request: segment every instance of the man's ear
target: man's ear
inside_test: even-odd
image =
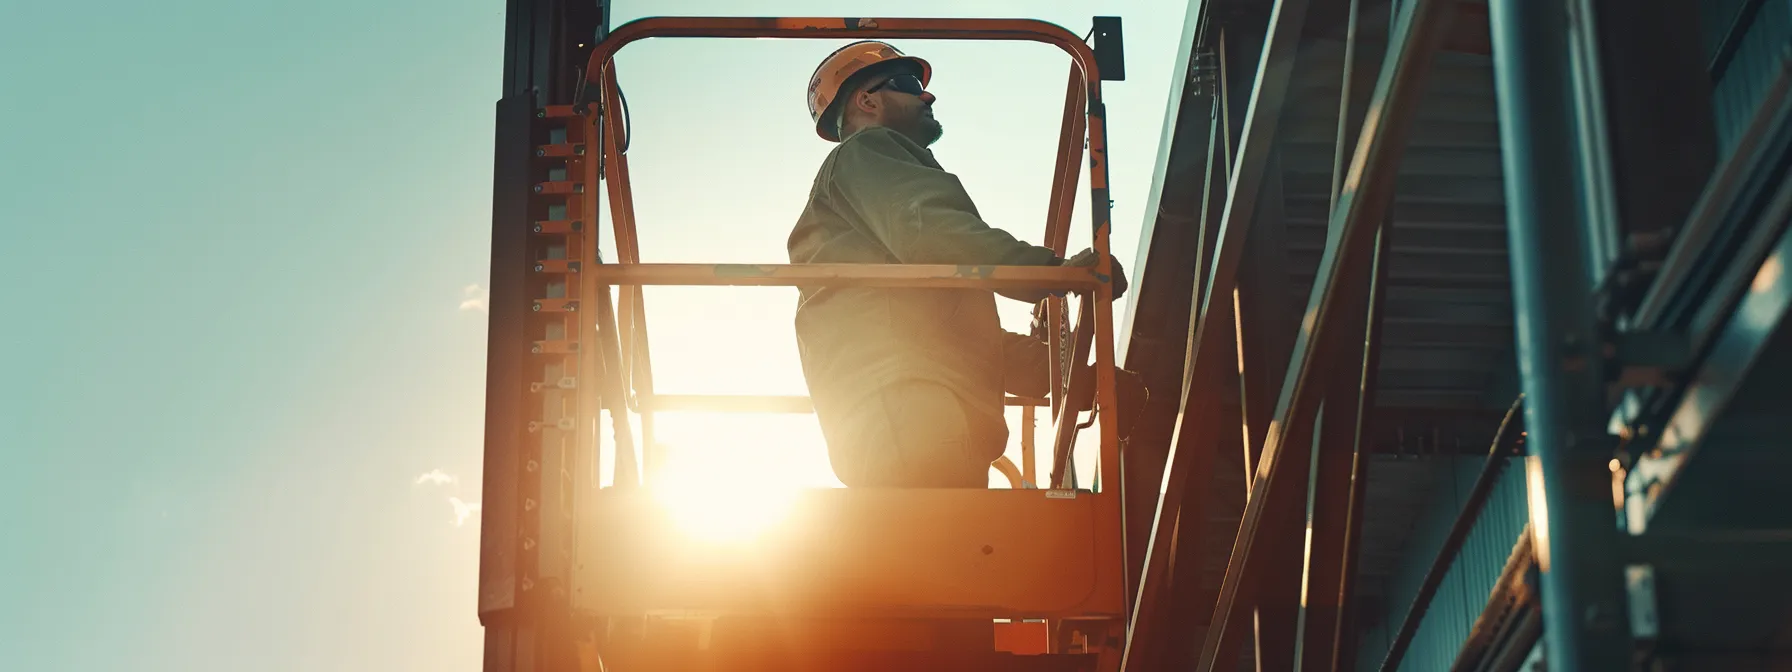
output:
[[[861,89],[854,91],[849,102],[853,106],[864,112],[876,117],[881,102],[876,95],[864,91]]]

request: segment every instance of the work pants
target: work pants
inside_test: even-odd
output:
[[[991,462],[1003,455],[1009,433],[1003,419],[969,412],[960,398],[951,389],[933,381],[911,380],[895,383],[877,393],[870,403],[861,404],[844,424],[850,428],[850,440],[830,446],[830,460],[837,477],[848,487],[938,488],[987,488]]]

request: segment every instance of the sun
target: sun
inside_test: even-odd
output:
[[[658,454],[659,463],[649,484],[653,497],[674,523],[677,532],[694,540],[723,543],[751,541],[787,518],[804,488],[841,487],[829,469],[825,450],[812,416],[759,416],[739,414],[669,413],[662,415]]]
[[[698,540],[713,542],[736,542],[752,540],[787,517],[801,489],[794,484],[775,482],[758,484],[717,472],[713,465],[668,465],[663,478],[650,486],[654,499],[666,511],[680,533]]]

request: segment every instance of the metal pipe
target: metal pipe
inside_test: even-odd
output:
[[[1339,107],[1339,120],[1334,148],[1333,177],[1328,212],[1335,211],[1350,158],[1349,150],[1355,138],[1349,134],[1353,127],[1360,131],[1360,126],[1353,124],[1353,81],[1355,74],[1355,58],[1358,36],[1358,23],[1360,12],[1360,0],[1349,0],[1344,49]]]
[[[1436,556],[1424,577],[1412,604],[1403,619],[1385,658],[1379,669],[1383,672],[1393,672],[1398,669],[1437,591],[1476,524],[1511,456],[1507,436],[1511,423],[1524,401],[1521,394],[1511,405],[1501,421],[1482,469],[1468,496]]]
[[[1596,288],[1606,282],[1621,254],[1619,213],[1613,175],[1611,142],[1607,114],[1594,0],[1569,0],[1570,10],[1576,17],[1568,37],[1573,89],[1575,97],[1576,138],[1579,145],[1578,177],[1584,194],[1583,201],[1588,283]]]
[[[1066,401],[1060,406],[1053,432],[1053,459],[1051,475],[1051,488],[1072,488],[1074,478],[1073,451],[1080,410],[1090,402],[1087,396],[1072,392],[1065,395]],[[1092,316],[1093,297],[1086,297],[1079,302],[1078,318],[1070,350],[1072,354],[1067,390],[1091,389],[1090,385],[1079,385],[1080,377],[1094,373],[1092,368],[1080,365],[1087,360],[1095,326]]]
[[[1333,637],[1335,644],[1334,669],[1350,671],[1355,669],[1357,656],[1356,599],[1355,588],[1359,562],[1359,551],[1364,524],[1372,440],[1369,434],[1372,427],[1368,412],[1375,404],[1381,355],[1382,323],[1391,257],[1392,221],[1391,216],[1377,234],[1377,246],[1365,332],[1365,346],[1359,392],[1356,397],[1356,414],[1355,439],[1351,456],[1350,489],[1345,525],[1345,544],[1342,552],[1338,601],[1340,612]]]
[[[624,288],[613,301],[608,283],[595,270],[613,267],[594,262],[580,276],[581,294],[590,297],[597,309],[596,331],[600,349],[597,358],[603,365],[604,378],[598,393],[610,412],[615,448],[613,486],[632,487],[643,483],[642,459],[637,455],[630,411],[630,378],[633,362],[632,294]],[[611,201],[612,219],[616,223],[619,260],[627,262],[635,255],[632,201],[629,196],[627,164],[620,148],[623,141],[620,119],[608,119],[605,124],[595,125],[601,137],[601,168]],[[600,84],[607,104],[620,97],[611,72]],[[593,261],[600,261],[595,253],[599,236],[596,225],[584,229],[592,241],[585,246],[593,251]],[[582,216],[594,222],[599,218],[594,195],[587,195],[592,208]]]
[[[613,434],[616,447],[613,484],[621,488],[641,485],[641,473],[636,455],[632,426],[625,400],[627,385],[620,370],[606,366],[599,390],[604,404],[611,413]],[[618,325],[607,286],[600,286],[594,297],[598,315],[596,326],[601,362],[622,362]]]
[[[1368,411],[1373,407],[1380,350],[1380,312],[1386,289],[1391,221],[1385,220],[1376,235],[1375,255],[1365,281],[1369,284],[1367,305],[1359,317],[1350,321],[1349,330],[1364,334],[1356,376],[1346,376],[1344,369],[1327,381],[1324,400],[1319,410],[1318,435],[1308,487],[1307,518],[1312,538],[1304,558],[1304,587],[1296,657],[1297,669],[1312,672],[1354,669],[1354,629],[1351,618],[1368,466]],[[1357,101],[1361,88],[1355,86],[1360,1],[1351,0],[1348,8],[1333,166],[1333,178],[1328,213],[1337,208],[1356,135],[1361,127]]]
[[[1246,374],[1254,368],[1245,361],[1252,348],[1244,347],[1248,312],[1242,309],[1238,290],[1238,271],[1233,271],[1228,278],[1227,299],[1230,303],[1232,336],[1238,372],[1240,409],[1245,413],[1241,421],[1241,461],[1246,482],[1246,498],[1250,496],[1250,476],[1261,447],[1261,440],[1253,440],[1248,416],[1253,404],[1248,403],[1252,392]],[[1227,186],[1220,208],[1220,228],[1215,241],[1224,245],[1225,222],[1232,211],[1230,207],[1234,193],[1241,191],[1233,185],[1233,176],[1241,158],[1234,145],[1241,146],[1253,96],[1221,96],[1220,120],[1223,145],[1222,178]],[[1261,53],[1265,41],[1237,34],[1232,29],[1219,32],[1216,52],[1218,85],[1229,93],[1233,86],[1246,80],[1240,76],[1256,71],[1235,71],[1235,67],[1245,62],[1243,55],[1250,53],[1253,46]],[[1258,201],[1263,174],[1268,170],[1266,158],[1262,169],[1255,172],[1249,186],[1242,187],[1242,193],[1248,193],[1253,207]],[[1197,286],[1196,299],[1205,301],[1208,282]],[[1241,244],[1249,251],[1251,236],[1240,234]],[[1210,262],[1205,270],[1211,274],[1215,266]],[[1245,216],[1243,221],[1254,223],[1255,217]],[[1245,103],[1245,110],[1238,109],[1240,99]],[[1205,315],[1205,309],[1196,311],[1196,316]],[[1279,106],[1282,98],[1273,98]]]
[[[1383,221],[1393,190],[1397,165],[1429,64],[1444,38],[1444,28],[1454,8],[1450,1],[1415,0],[1405,3],[1387,53],[1339,205],[1332,217],[1327,246],[1321,259],[1303,324],[1283,383],[1275,420],[1265,444],[1252,496],[1247,503],[1204,645],[1199,671],[1208,672],[1227,662],[1218,660],[1243,588],[1254,581],[1259,570],[1252,568],[1252,551],[1276,484],[1284,444],[1303,433],[1291,424],[1308,422],[1322,391],[1313,379],[1321,368],[1320,346],[1340,318],[1343,278],[1354,274],[1357,266],[1368,263],[1373,255],[1373,233]]]
[[[1259,193],[1260,207],[1247,239],[1245,255],[1232,294],[1234,315],[1243,471],[1240,475],[1250,496],[1252,475],[1273,418],[1283,366],[1291,353],[1298,323],[1298,309],[1289,305],[1289,234],[1283,217],[1284,181],[1281,156],[1273,155],[1266,166]]]
[[[731,17],[711,16],[643,17],[615,28],[591,50],[585,73],[588,79],[605,70],[617,51],[632,42],[650,38],[896,39],[933,39],[1037,42],[1056,46],[1071,56],[1087,81],[1093,85],[1099,81],[1099,71],[1092,46],[1081,37],[1060,26],[1047,22],[1029,19],[944,18]]]
[[[1054,250],[1061,256],[1066,255],[1071,216],[1074,211],[1080,172],[1077,165],[1083,154],[1083,138],[1087,130],[1088,121],[1084,111],[1088,101],[1086,85],[1078,68],[1072,65],[1069,72],[1065,101],[1060,128],[1060,142],[1053,174],[1059,177],[1054,181],[1048,207],[1046,230],[1043,245]]]
[[[639,285],[622,290],[633,294],[633,330],[637,333],[634,343],[635,361],[630,372],[631,389],[629,397],[638,401],[641,396],[655,394],[652,369],[652,359],[644,296],[644,288]],[[660,453],[660,446],[656,438],[656,416],[653,410],[639,407],[643,451],[642,468],[648,483],[656,483],[664,465]]]
[[[1049,354],[1048,365],[1048,373],[1052,387],[1049,392],[1052,403],[1053,418],[1065,405],[1069,382],[1066,373],[1068,354],[1065,350],[1066,344],[1066,327],[1067,311],[1066,298],[1062,296],[1053,296],[1045,300],[1046,310]]]
[[[1603,355],[1586,267],[1584,212],[1578,199],[1576,173],[1580,149],[1574,141],[1575,118],[1568,14],[1559,3],[1490,0],[1489,15],[1500,126],[1517,346],[1531,458],[1531,513],[1541,574],[1543,616],[1549,669],[1559,672],[1626,668],[1630,652],[1623,579],[1616,553],[1616,523],[1607,465],[1616,445],[1605,429]]]
[[[577,381],[586,381],[576,393],[577,459],[588,462],[588,469],[581,469],[590,482],[576,484],[582,489],[601,487],[604,481],[602,458],[604,447],[602,416],[607,402],[605,398],[608,372],[604,358],[589,355],[603,351],[595,321],[587,319],[574,320],[574,333],[568,334],[578,345],[580,354],[575,358],[574,373]],[[578,206],[567,213],[567,231],[564,238],[568,257],[585,261],[587,266],[605,263],[596,226],[584,228],[582,222],[596,222],[601,211],[598,189],[587,188],[582,199],[569,201]],[[580,175],[567,175],[589,185],[598,184],[607,168],[603,165],[606,129],[603,124],[591,124],[583,129],[583,139],[587,148],[596,147],[595,155],[578,162]],[[570,288],[576,286],[578,297],[592,297],[599,311],[610,311],[608,287],[595,284],[581,277],[567,279]],[[604,17],[595,32],[607,32],[607,4],[600,3]],[[535,224],[531,229],[546,229],[545,225]],[[571,222],[581,222],[576,230]],[[614,464],[629,466],[632,462]]]
[[[1006,456],[997,458],[991,465],[992,468],[1003,475],[1009,483],[1011,489],[1019,490],[1032,487],[1030,483],[1026,481],[1018,467]]]
[[[1185,357],[1178,381],[1179,395],[1164,462],[1156,478],[1140,481],[1141,489],[1156,488],[1144,498],[1157,504],[1128,515],[1146,514],[1141,559],[1121,668],[1131,670],[1155,670],[1165,666],[1157,662],[1172,640],[1176,625],[1168,622],[1180,595],[1198,582],[1182,582],[1180,592],[1168,576],[1174,565],[1175,548],[1202,548],[1206,533],[1199,524],[1191,524],[1188,530],[1179,529],[1179,520],[1186,515],[1190,521],[1204,520],[1204,497],[1183,498],[1189,474],[1208,474],[1215,451],[1184,447],[1201,441],[1205,417],[1218,415],[1211,404],[1189,403],[1200,374],[1212,379],[1223,373],[1216,368],[1229,354],[1214,346],[1206,350],[1208,361],[1198,360],[1198,328],[1203,317],[1197,312],[1211,248],[1208,242],[1218,194],[1224,189],[1225,158],[1222,152],[1226,128],[1227,90],[1221,85],[1213,97],[1205,155],[1203,194],[1197,214],[1199,223],[1194,272],[1187,309],[1191,318],[1182,351]],[[1229,310],[1226,315],[1212,318],[1219,325],[1233,321]],[[1224,41],[1223,31],[1217,31],[1216,41]]]
[[[1087,131],[1087,119],[1084,115],[1087,93],[1078,68],[1073,65],[1069,73],[1060,133],[1059,151],[1054,168],[1055,179],[1048,209],[1044,245],[1066,257],[1071,216],[1075,209],[1076,185],[1080,172],[1076,169],[1083,150],[1082,139]],[[1063,321],[1066,317],[1063,297],[1053,297],[1046,300],[1049,337],[1048,375],[1054,388],[1051,394],[1055,410],[1063,405],[1065,395],[1061,386],[1067,385],[1064,367],[1067,358],[1062,340]]]
[[[1021,436],[1022,471],[1025,482],[1030,485],[1037,484],[1037,472],[1035,438],[1035,427],[1038,404],[1026,404],[1022,411]]]

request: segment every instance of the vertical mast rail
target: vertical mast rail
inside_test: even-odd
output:
[[[592,424],[598,391],[591,374],[588,308],[579,278],[595,255],[591,202],[578,186],[591,178],[590,139],[581,118],[567,106],[578,88],[578,64],[607,28],[607,1],[575,6],[540,0],[512,0],[507,9],[503,93],[497,106],[485,423],[478,614],[486,629],[484,667],[487,672],[532,672],[573,666],[567,587],[573,567],[574,497],[595,474],[596,435]]]

